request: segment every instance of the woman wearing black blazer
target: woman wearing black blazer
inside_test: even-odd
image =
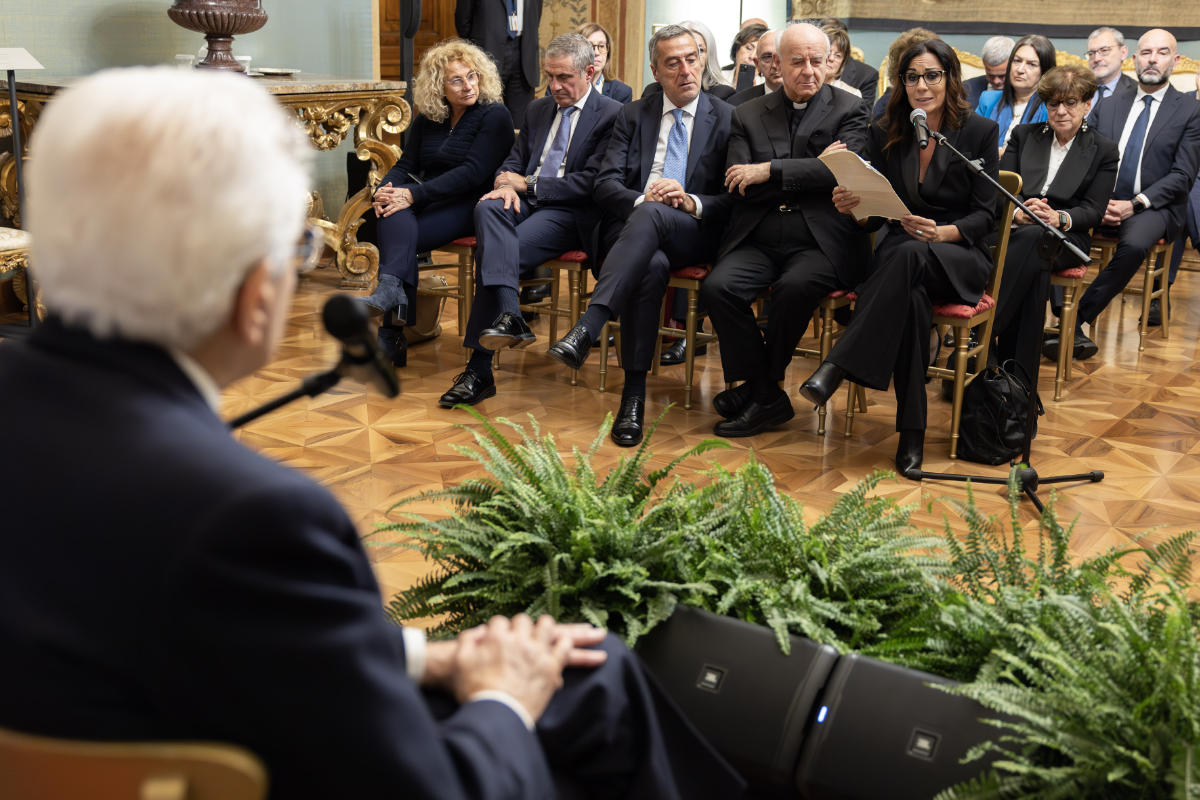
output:
[[[926,111],[930,130],[943,132],[949,143],[972,159],[980,159],[988,176],[997,177],[997,124],[970,111],[961,82],[959,61],[952,48],[937,38],[913,44],[900,58],[898,72],[905,91],[892,92],[886,115],[869,127],[868,158],[886,177],[911,213],[889,224],[875,252],[873,272],[857,290],[859,297],[852,320],[825,361],[801,387],[801,394],[819,405],[826,402],[845,376],[872,389],[884,389],[894,379],[897,402],[896,426],[900,434],[895,466],[907,477],[921,466],[926,418],[925,372],[929,363],[929,340],[933,303],[958,302],[972,306],[981,299],[992,265],[987,239],[996,226],[996,190],[946,149],[931,139],[924,151],[918,147],[909,115],[914,107]],[[849,213],[859,204],[859,198],[841,186],[834,189],[833,202],[840,212]],[[883,228],[884,220],[872,217],[865,225],[870,229]]]
[[[1070,241],[1086,253],[1090,248],[1092,228],[1101,222],[1114,187],[1119,161],[1118,145],[1087,127],[1086,120],[1098,84],[1092,71],[1084,66],[1056,67],[1040,79],[1037,92],[1050,114],[1046,123],[1016,126],[1000,162],[1000,168],[1021,174],[1023,181],[1022,199],[1036,215],[1063,232]],[[1047,266],[1037,250],[1044,231],[1018,209],[1010,238],[994,326],[997,356],[1000,360],[1015,359],[1033,380],[1040,356],[1047,285],[1039,280]],[[1059,270],[1078,265],[1079,260],[1064,248],[1058,253],[1052,269]]]
[[[373,206],[379,221],[380,264],[378,285],[372,294],[359,300],[373,313],[391,312],[402,326],[413,311],[418,275],[417,254],[474,233],[473,212],[480,197],[492,188],[493,176],[514,143],[513,119],[502,102],[502,87],[496,66],[484,51],[462,39],[452,39],[437,44],[424,54],[413,82],[413,102],[416,112],[401,157],[385,176],[375,194]],[[405,346],[401,328],[388,325],[380,328],[380,345],[395,364],[403,365]]]

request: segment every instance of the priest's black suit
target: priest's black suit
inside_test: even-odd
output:
[[[734,194],[730,222],[720,247],[718,264],[702,284],[701,294],[719,337],[725,381],[782,380],[796,346],[820,300],[833,290],[852,287],[864,278],[869,261],[868,237],[847,217],[837,212],[831,200],[835,177],[817,157],[836,140],[861,155],[865,147],[867,111],[859,97],[825,85],[808,102],[793,139],[790,133],[792,102],[782,89],[746,102],[733,110],[727,165],[770,162],[770,180]],[[769,287],[772,303],[765,343],[752,309],[756,296]]]
[[[0,485],[4,517],[0,551],[0,726],[46,735],[101,740],[215,740],[245,745],[267,764],[271,798],[437,798],[552,798],[559,767],[600,797],[737,796],[708,751],[677,751],[676,742],[696,742],[650,692],[633,656],[609,636],[609,663],[596,671],[567,670],[566,681],[532,734],[510,708],[491,699],[467,703],[438,721],[406,671],[406,656],[400,630],[385,618],[373,572],[354,527],[334,498],[311,480],[239,445],[171,355],[155,346],[101,340],[53,321],[42,325],[27,342],[0,344],[0,416],[9,426],[2,442],[4,459],[15,466]]]
[[[1011,135],[998,168],[1020,174],[1023,181],[1021,200],[1042,196],[1054,210],[1068,213],[1071,220],[1070,230],[1064,232],[1068,239],[1086,253],[1090,248],[1092,227],[1100,225],[1116,180],[1119,158],[1117,144],[1089,128],[1078,131],[1052,183],[1043,191],[1048,173],[1051,147],[1056,135],[1042,123],[1018,125]],[[1038,246],[1045,232],[1037,223],[1017,226],[1010,236],[994,326],[997,356],[1002,361],[1015,357],[1032,379],[1035,375],[1041,350],[1046,292],[1040,281],[1048,270],[1044,257],[1038,255]],[[1052,270],[1060,270],[1079,265],[1079,259],[1063,248],[1058,254]]]
[[[662,300],[671,269],[712,261],[726,222],[731,198],[722,186],[732,107],[700,91],[688,151],[684,190],[700,199],[701,218],[659,202],[634,203],[642,196],[651,173],[664,115],[664,94],[660,92],[626,105],[617,117],[595,188],[596,202],[604,214],[598,230],[598,252],[605,254],[591,302],[606,307],[622,321],[622,365],[626,370],[648,371],[652,365]]]

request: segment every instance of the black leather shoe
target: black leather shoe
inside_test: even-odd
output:
[[[1057,363],[1058,359],[1060,340],[1059,336],[1054,334],[1045,334],[1043,339],[1042,348],[1042,353],[1045,358],[1053,362]]]
[[[1075,333],[1073,345],[1073,360],[1080,361],[1088,359],[1095,355],[1098,351],[1098,345],[1081,331],[1077,330]]]
[[[378,331],[378,345],[385,359],[397,367],[406,367],[407,355],[407,341],[405,337],[403,327],[397,326],[381,326]]]
[[[450,389],[439,398],[439,406],[446,408],[451,408],[458,404],[474,405],[484,399],[494,396],[497,392],[492,375],[484,378],[468,367],[454,379],[454,383]]]
[[[623,397],[618,413],[610,432],[610,437],[615,444],[622,447],[631,447],[640,444],[643,438],[645,405],[645,398],[641,396]]]
[[[520,303],[526,305],[539,302],[549,297],[551,286],[548,284],[540,284],[532,286],[528,286],[521,289],[520,294]]]
[[[825,405],[836,391],[844,378],[844,371],[835,364],[824,360],[817,369],[802,385],[799,391],[801,395],[818,406]]]
[[[593,344],[592,338],[582,325],[577,324],[557,342],[550,346],[548,350],[549,355],[571,368],[577,370],[582,367]]]
[[[480,345],[484,348],[491,350],[496,350],[514,347],[526,347],[537,338],[519,314],[503,313],[490,326],[482,331],[479,336]]]
[[[684,339],[678,339],[672,344],[663,350],[660,356],[660,365],[676,365],[685,363],[685,359],[686,343]],[[707,344],[700,344],[695,347],[694,356],[706,355],[707,351]]]
[[[904,477],[915,480],[920,480],[920,469],[923,458],[923,450],[924,430],[901,430],[895,461],[898,472]]]
[[[785,423],[794,416],[794,410],[785,392],[780,392],[776,399],[763,406],[752,399],[746,405],[737,417],[716,423],[713,430],[716,435],[728,438],[736,438],[753,436],[763,431]]]
[[[1154,327],[1161,326],[1162,322],[1161,298],[1154,298],[1150,300],[1148,316],[1148,327]]]
[[[731,419],[739,415],[751,399],[751,387],[749,382],[744,382],[738,386],[718,393],[713,400],[713,407],[719,415],[726,419]]]

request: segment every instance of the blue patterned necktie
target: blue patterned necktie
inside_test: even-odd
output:
[[[1153,97],[1149,95],[1143,98],[1145,106],[1135,122],[1121,158],[1114,194],[1116,199],[1125,200],[1131,199],[1135,194],[1135,182],[1139,169],[1141,154],[1149,122]]]
[[[676,108],[672,110],[675,120],[669,132],[666,152],[663,169],[663,177],[676,180],[686,191],[685,178],[688,152],[687,133],[682,117],[684,110]]]
[[[538,172],[539,177],[557,177],[559,168],[565,160],[571,131],[571,115],[578,109],[573,105],[560,109],[561,117],[559,127],[554,140]]]

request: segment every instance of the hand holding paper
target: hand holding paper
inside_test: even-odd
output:
[[[839,191],[835,190],[834,202],[840,212],[851,213],[860,222],[871,216],[899,219],[910,213],[885,176],[852,151],[848,150],[827,150],[818,157],[833,173],[843,192],[839,201]],[[858,201],[851,203],[851,196]]]

